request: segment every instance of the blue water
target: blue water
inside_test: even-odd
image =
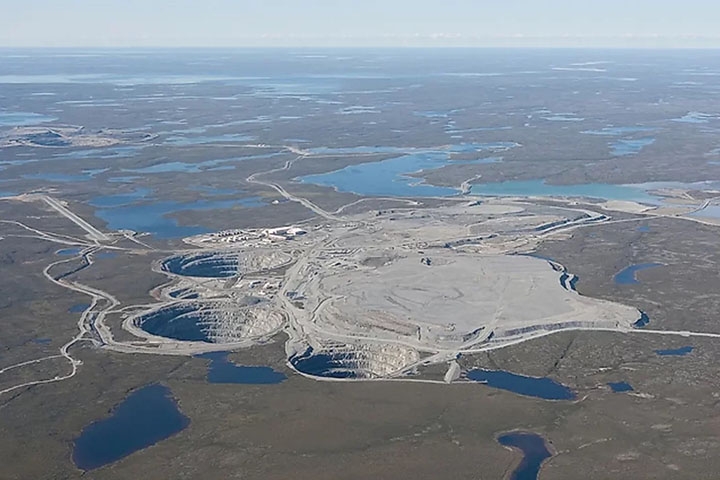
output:
[[[655,353],[660,356],[685,356],[693,351],[694,347],[690,346],[685,346],[675,349],[663,349],[655,350]]]
[[[640,311],[641,315],[641,316],[638,320],[633,323],[633,327],[637,328],[641,328],[646,326],[650,323],[650,319],[648,315],[644,312]]]
[[[514,448],[520,450],[523,454],[523,458],[519,465],[512,473],[510,477],[511,480],[537,480],[541,465],[548,458],[552,456],[547,447],[543,438],[536,434],[518,432],[514,432],[499,436],[498,441],[501,445]]]
[[[208,367],[207,379],[209,383],[250,384],[279,384],[287,378],[284,374],[269,367],[259,366],[238,366],[226,359],[229,352],[212,352],[196,356],[200,358],[212,360]]]
[[[68,248],[59,250],[55,252],[57,255],[66,256],[70,256],[79,255],[80,253],[83,249],[82,247],[77,247],[75,248]]]
[[[571,389],[547,377],[541,378],[529,377],[505,371],[493,370],[476,369],[467,372],[466,377],[473,381],[485,381],[489,386],[513,392],[519,394],[549,400],[571,400],[576,398],[575,394]]]
[[[73,313],[80,313],[84,312],[87,308],[89,308],[90,304],[78,304],[71,306],[68,311],[68,312]]]
[[[26,112],[12,112],[0,111],[0,127],[4,127],[31,126],[49,122],[56,121],[56,117],[36,113]]]
[[[339,170],[321,174],[309,175],[299,178],[300,182],[333,187],[342,192],[350,192],[362,195],[375,196],[389,195],[394,196],[451,196],[460,193],[456,188],[444,187],[423,184],[421,179],[410,177],[406,174],[427,170],[436,169],[452,163],[471,164],[493,163],[498,161],[499,157],[489,157],[471,160],[452,160],[452,154],[479,152],[497,152],[517,146],[512,143],[476,144],[475,143],[453,145],[441,150],[421,150],[385,160],[349,166]],[[396,147],[368,147],[363,146],[346,148],[322,148],[310,149],[315,154],[326,154],[341,155],[351,153],[393,153],[408,152],[408,150]]]
[[[649,226],[641,225],[636,228],[636,231],[643,233],[649,233],[651,230]]]
[[[41,345],[46,345],[50,344],[52,340],[49,338],[35,338],[37,339],[33,339],[33,343]]]
[[[657,263],[645,263],[641,264],[630,265],[619,272],[614,276],[614,283],[620,285],[625,285],[640,284],[636,277],[636,273],[639,271],[652,268],[663,266],[663,264]]]
[[[701,218],[720,218],[720,205],[710,205],[702,210],[694,213],[690,216]]]
[[[613,392],[618,393],[622,393],[626,392],[633,391],[632,387],[629,383],[625,382],[609,382],[608,385],[612,390]]]
[[[217,200],[201,200],[190,203],[184,203],[172,201],[159,201],[152,203],[133,203],[138,200],[143,199],[151,192],[146,189],[138,189],[132,193],[93,198],[89,203],[93,206],[100,207],[94,214],[106,222],[109,228],[114,230],[127,229],[139,232],[147,232],[153,234],[159,238],[178,238],[212,231],[204,226],[180,226],[175,219],[166,216],[175,212],[193,210],[211,210],[241,206],[249,208],[265,205],[257,196],[243,199]]]
[[[598,184],[564,185],[550,185],[541,180],[527,180],[525,181],[510,181],[476,184],[472,184],[472,193],[477,195],[500,196],[542,196],[585,197],[613,200],[624,200],[655,204],[660,204],[660,199],[647,193],[643,187],[630,185]]]
[[[176,402],[172,399],[170,388],[154,383],[132,393],[114,409],[109,417],[91,424],[84,429],[74,443],[73,460],[76,466],[83,470],[91,470],[112,463],[137,451],[157,443],[185,429],[191,421],[179,411]]]

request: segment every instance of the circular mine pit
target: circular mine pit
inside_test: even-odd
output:
[[[204,252],[202,253],[186,254],[176,255],[168,258],[162,261],[161,267],[163,271],[183,276],[210,278],[225,278],[234,276],[238,274],[239,259],[237,254],[217,252]]]
[[[252,299],[245,302],[213,301],[181,301],[169,304],[133,318],[133,325],[152,335],[180,341],[215,343],[236,343],[265,337],[275,333],[283,325],[284,317],[260,299]]]
[[[413,349],[390,345],[386,346],[364,345],[340,345],[316,350],[309,346],[303,351],[290,356],[289,361],[293,368],[303,374],[316,377],[342,379],[382,378],[391,376],[401,371],[409,365],[419,360],[419,353]]]

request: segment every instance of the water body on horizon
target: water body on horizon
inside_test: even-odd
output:
[[[518,450],[523,454],[523,458],[520,463],[511,474],[510,480],[537,480],[543,462],[552,456],[548,449],[544,439],[539,435],[533,433],[521,432],[512,432],[498,436],[497,440],[501,445]]]
[[[114,408],[109,417],[93,423],[83,429],[79,437],[75,440],[72,457],[76,466],[83,470],[92,470],[111,463],[168,438],[186,428],[191,421],[180,412],[169,388],[159,384],[151,384],[133,392]]]

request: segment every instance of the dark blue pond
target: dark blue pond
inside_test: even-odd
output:
[[[180,412],[176,403],[172,398],[170,389],[162,385],[154,384],[140,389],[131,394],[113,410],[108,418],[95,422],[84,429],[74,443],[73,460],[78,469],[91,470],[109,464],[167,438],[185,429],[189,424],[189,419]]]
[[[545,443],[544,439],[537,434],[517,432],[513,432],[499,436],[498,441],[501,445],[522,451],[523,459],[510,476],[510,480],[536,480],[543,462],[552,456]]]
[[[655,353],[660,356],[683,356],[687,355],[693,351],[694,347],[690,346],[686,346],[675,349],[663,349],[655,350]]]
[[[609,382],[608,385],[612,390],[613,392],[620,393],[626,392],[633,391],[633,388],[629,383],[625,382]]]
[[[485,382],[491,387],[509,391],[519,394],[549,400],[571,400],[576,398],[576,394],[569,388],[547,377],[539,378],[524,376],[505,371],[493,370],[476,369],[467,372],[466,376],[469,380],[481,382]]]
[[[614,277],[614,283],[620,285],[624,285],[639,284],[640,283],[636,277],[636,272],[643,270],[658,267],[664,265],[659,263],[645,263],[641,264],[631,265],[618,272]]]
[[[90,305],[88,304],[77,304],[70,307],[68,311],[71,313],[81,313],[85,311]]]
[[[650,319],[648,315],[644,312],[640,311],[641,315],[640,318],[632,325],[636,328],[640,328],[644,327],[650,323]]]
[[[636,228],[637,231],[643,233],[648,233],[651,231],[650,227],[645,225],[641,225]]]
[[[208,368],[207,379],[209,383],[250,384],[279,384],[287,378],[284,374],[269,367],[259,366],[238,366],[227,359],[228,352],[212,352],[199,355],[196,357],[211,360]]]

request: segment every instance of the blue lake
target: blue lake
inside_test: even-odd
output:
[[[510,480],[537,480],[541,466],[544,461],[552,456],[545,443],[544,439],[540,436],[536,434],[520,432],[513,432],[499,436],[497,440],[501,445],[513,448],[518,450],[523,453],[523,458],[520,463],[511,474]]]
[[[577,185],[550,185],[541,180],[529,180],[525,181],[513,181],[473,184],[472,189],[472,194],[494,196],[537,196],[541,197],[548,196],[579,197],[599,198],[610,200],[624,200],[655,204],[660,204],[660,199],[647,193],[644,185],[585,184]]]
[[[175,219],[166,216],[179,211],[198,210],[210,210],[228,208],[239,206],[250,208],[265,205],[259,197],[252,197],[241,199],[217,200],[202,200],[185,203],[173,201],[158,201],[153,203],[135,202],[139,200],[145,200],[150,191],[146,189],[138,189],[134,192],[95,198],[89,202],[91,206],[100,207],[94,214],[108,223],[108,228],[113,230],[128,229],[133,231],[150,233],[160,238],[176,238],[205,233],[212,230],[202,226],[180,226]]]
[[[720,218],[720,205],[709,205],[704,209],[694,213],[691,216],[699,218]]]
[[[632,391],[634,390],[630,384],[626,382],[609,382],[608,385],[614,393],[622,393]]]
[[[68,312],[73,313],[80,313],[84,312],[87,308],[89,308],[90,304],[78,304],[71,306],[68,311]]]
[[[663,266],[663,264],[657,263],[645,263],[641,264],[630,265],[619,272],[614,276],[614,283],[620,285],[627,285],[638,284],[640,283],[636,276],[636,272],[643,270]]]
[[[649,226],[641,225],[636,228],[636,231],[643,233],[649,233],[651,230]]]
[[[663,349],[655,350],[655,353],[660,356],[686,356],[694,350],[694,347],[690,346],[685,346],[675,349]]]
[[[287,378],[284,374],[269,367],[261,366],[240,366],[230,362],[227,358],[229,352],[212,352],[196,356],[199,358],[208,359],[211,361],[208,367],[207,379],[209,383],[230,384],[279,384]]]
[[[370,147],[364,146],[344,148],[317,148],[309,150],[314,154],[339,155],[357,153],[400,154],[400,156],[381,161],[353,165],[331,172],[300,177],[300,182],[332,187],[340,191],[372,196],[390,195],[395,196],[450,196],[459,194],[459,189],[422,184],[422,179],[410,177],[406,174],[435,169],[451,164],[472,164],[493,163],[499,161],[500,157],[488,157],[470,160],[452,160],[452,154],[480,153],[482,152],[497,153],[514,147],[518,144],[498,142],[500,143],[478,144],[473,143],[452,145],[442,149],[417,150],[395,147]]]
[[[30,112],[12,112],[0,111],[0,127],[4,127],[31,126],[49,122],[56,121],[56,117]]]
[[[467,378],[472,381],[485,382],[491,387],[509,391],[519,394],[549,400],[572,400],[576,398],[576,394],[569,388],[547,377],[539,378],[524,376],[505,371],[495,370],[474,369],[466,373]]]
[[[179,432],[186,428],[190,422],[179,410],[171,395],[170,389],[162,385],[152,384],[132,393],[112,411],[108,418],[98,421],[86,427],[74,442],[73,459],[76,466],[83,470],[91,470],[112,463],[137,451],[146,448]]]

